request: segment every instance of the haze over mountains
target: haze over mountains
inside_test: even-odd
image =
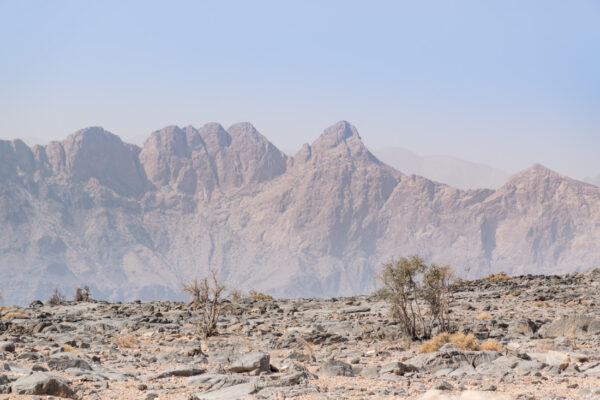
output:
[[[600,174],[597,175],[592,177],[587,177],[583,180],[586,181],[588,183],[590,183],[597,186],[600,186]]]
[[[246,122],[225,129],[214,122],[198,128],[172,126],[152,133],[142,148],[122,142],[119,137],[96,127],[80,130],[61,142],[29,148],[20,140],[0,141],[0,269],[3,277],[1,290],[7,303],[24,303],[36,298],[46,299],[55,285],[70,296],[76,286],[90,284],[95,298],[124,299],[182,298],[181,284],[214,268],[229,287],[254,288],[279,296],[323,296],[365,293],[375,289],[374,273],[389,256],[418,253],[437,263],[449,263],[463,276],[475,277],[502,270],[508,273],[553,273],[579,270],[600,266],[600,254],[595,250],[600,238],[600,188],[574,180],[537,165],[513,176],[499,189],[460,190],[419,176],[408,176],[377,159],[364,145],[356,129],[343,120],[330,127],[312,144],[306,144],[293,158],[285,155]]]
[[[480,188],[487,188],[496,189],[503,185],[510,177],[509,173],[484,164],[476,163],[450,156],[440,155],[422,156],[401,147],[390,147],[374,150],[374,154],[377,158],[405,174],[414,174],[464,190]]]

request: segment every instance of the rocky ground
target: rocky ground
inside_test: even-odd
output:
[[[403,339],[398,326],[389,319],[386,303],[366,296],[328,299],[244,299],[237,302],[218,320],[219,335],[202,341],[196,331],[201,315],[186,304],[174,302],[124,303],[89,302],[67,303],[55,306],[34,302],[28,307],[3,307],[0,342],[0,390],[2,398],[43,398],[47,396],[86,399],[417,399],[600,399],[600,270],[562,276],[526,276],[495,282],[484,280],[463,283],[454,292],[451,307],[453,324],[462,332],[473,332],[481,342],[492,337],[502,344],[502,351],[466,351],[449,344],[432,353],[420,353],[420,344]]]

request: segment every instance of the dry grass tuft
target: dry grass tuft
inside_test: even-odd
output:
[[[16,311],[18,312],[10,312],[3,316],[2,319],[3,320],[7,320],[15,318],[26,318],[26,316],[24,313],[20,312]]]
[[[66,344],[62,347],[63,351],[64,352],[75,353],[79,353],[80,351],[80,350],[71,346],[67,344]]]
[[[546,301],[537,301],[533,303],[534,308],[535,307],[542,308],[549,308],[551,307],[549,303]]]
[[[122,334],[118,336],[117,336],[113,339],[113,343],[119,347],[120,348],[132,348],[136,346],[139,342],[136,337],[131,334]]]
[[[486,280],[491,281],[489,282],[506,281],[512,279],[512,277],[511,277],[504,272],[498,272],[500,273],[492,274],[491,274],[484,278]]]
[[[492,317],[492,315],[490,313],[484,312],[480,314],[475,318],[478,320],[484,320],[491,319]]]
[[[459,332],[452,334],[446,332],[442,332],[431,339],[425,342],[421,345],[420,350],[423,353],[429,353],[437,350],[445,344],[450,343],[463,350],[479,350],[479,345],[477,340],[473,333],[465,334],[463,332]]]
[[[250,293],[250,298],[254,300],[271,301],[274,299],[273,296],[259,292],[255,290],[251,290]]]
[[[502,351],[503,349],[503,345],[494,339],[490,338],[491,339],[488,339],[479,346],[479,350],[484,351],[488,350],[497,351]]]

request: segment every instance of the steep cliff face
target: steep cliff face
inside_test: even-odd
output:
[[[63,141],[29,149],[22,141],[0,141],[0,269],[4,277],[0,288],[7,302],[24,302],[48,296],[54,286],[70,295],[76,286],[89,284],[97,298],[123,299],[182,298],[181,284],[214,268],[229,286],[265,290],[281,296],[321,296],[367,292],[375,288],[374,275],[381,262],[393,255],[419,253],[438,263],[450,263],[461,275],[478,276],[494,271],[555,273],[600,266],[600,254],[595,249],[600,240],[600,188],[561,176],[539,165],[514,176],[498,190],[460,190],[417,176],[407,176],[378,161],[363,144],[356,128],[343,120],[328,128],[314,143],[305,145],[294,157],[288,158],[247,122],[225,129],[215,122],[197,128],[168,127],[153,133],[140,150],[98,127],[80,130]]]

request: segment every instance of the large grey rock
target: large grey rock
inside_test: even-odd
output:
[[[24,395],[48,395],[72,398],[75,398],[75,391],[70,387],[68,382],[61,378],[43,373],[34,373],[34,374],[20,378],[11,384],[12,393]]]
[[[417,372],[419,369],[414,366],[409,364],[405,364],[400,362],[393,362],[382,366],[380,370],[380,374],[382,375],[386,374],[403,375],[410,372]]]
[[[79,358],[51,358],[46,361],[49,367],[54,370],[65,370],[70,368],[74,368],[86,370],[92,370],[92,368],[87,361],[83,360]]]
[[[451,350],[447,351],[439,351],[420,355],[411,359],[407,360],[407,363],[423,370],[434,373],[440,370],[448,369],[449,372],[463,366],[470,366],[475,368],[479,365],[491,362],[501,356],[500,353],[492,351],[466,351]]]
[[[206,371],[206,369],[192,366],[176,366],[158,372],[153,374],[144,375],[140,377],[140,380],[154,380],[172,377],[189,377],[204,374]]]
[[[0,344],[0,351],[10,352],[14,352],[15,350],[15,344],[11,342],[7,341],[1,341]]]
[[[345,376],[350,377],[355,376],[351,365],[341,361],[337,360],[328,360],[322,364],[320,368],[322,372],[326,375],[331,377],[340,376]]]
[[[600,334],[600,320],[592,316],[584,315],[576,315],[573,316],[562,318],[542,327],[540,332],[544,337],[551,338],[556,338],[562,336],[567,337],[578,336],[588,334]]]
[[[256,392],[256,388],[254,384],[250,383],[244,383],[209,392],[202,393],[193,395],[192,400],[249,400],[254,399],[253,393],[254,395]]]
[[[241,384],[248,383],[252,381],[252,377],[239,375],[227,375],[209,374],[204,375],[189,377],[185,382],[186,386],[201,386],[207,390],[215,390]]]
[[[259,352],[257,353],[251,353],[243,356],[234,361],[231,365],[229,369],[233,372],[239,373],[257,371],[268,372],[270,369],[270,355],[267,353]]]

